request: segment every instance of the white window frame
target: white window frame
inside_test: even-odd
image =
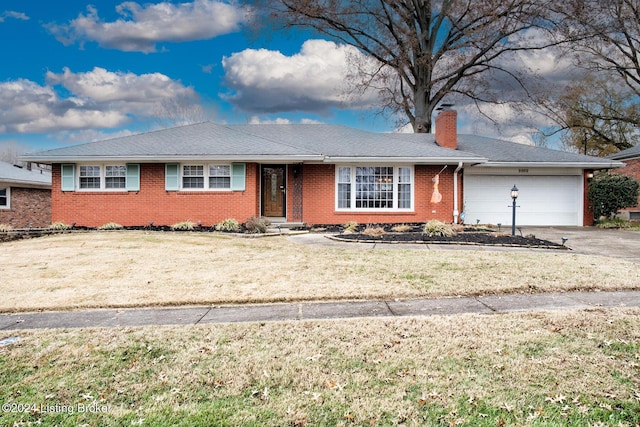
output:
[[[6,200],[6,204],[2,205],[0,205],[0,210],[9,210],[11,205],[11,198],[10,194],[11,192],[10,187],[6,186],[8,187],[0,187],[0,190],[5,190]]]
[[[76,167],[76,190],[82,192],[127,192],[126,185],[126,163],[107,163],[103,164],[89,163],[84,164],[78,164]],[[107,167],[125,167],[125,187],[121,188],[106,188],[106,171]],[[98,188],[81,188],[81,167],[99,167],[99,174],[100,184]]]
[[[335,210],[338,212],[377,212],[381,213],[390,212],[415,212],[415,171],[413,165],[383,164],[337,164],[335,167]],[[356,179],[356,171],[358,167],[384,167],[393,168],[392,207],[378,208],[360,208],[356,207],[356,198],[357,194]],[[339,184],[342,184],[339,180],[339,174],[340,168],[350,168],[350,207],[346,208],[339,207]],[[410,208],[399,208],[399,183],[400,171],[403,167],[410,170],[410,181],[401,183],[410,185]]]
[[[232,167],[231,163],[181,163],[179,166],[179,181],[180,191],[201,191],[224,192],[228,192],[232,191]],[[203,168],[203,187],[197,188],[184,187],[184,168],[191,166],[199,166]],[[227,168],[228,172],[229,184],[227,188],[215,188],[210,187],[210,178],[223,177],[220,175],[211,174],[211,167],[218,167],[223,166]]]

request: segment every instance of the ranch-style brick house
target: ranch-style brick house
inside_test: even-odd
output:
[[[437,219],[444,222],[511,224],[510,189],[517,184],[519,191],[518,225],[588,225],[593,222],[585,198],[585,184],[594,170],[621,167],[620,162],[475,136],[457,134],[456,111],[448,110],[440,113],[435,122],[435,134],[373,133],[341,126],[316,124],[282,125],[274,124],[226,125],[207,122],[24,155],[23,160],[52,164],[52,220],[94,227],[113,221],[126,226],[169,225],[188,220],[210,226],[230,217],[242,222],[252,216],[269,217],[273,222],[317,224],[342,224],[352,220],[361,223],[411,223]]]
[[[5,224],[15,228],[42,228],[50,225],[51,217],[51,173],[39,169],[32,169],[30,165],[24,166],[17,166],[0,160],[0,224]]]

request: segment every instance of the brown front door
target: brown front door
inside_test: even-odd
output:
[[[285,177],[286,165],[271,165],[262,167],[262,212],[263,216],[272,217],[286,217],[285,210],[286,190]]]

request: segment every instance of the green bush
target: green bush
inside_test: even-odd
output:
[[[184,221],[171,225],[171,229],[174,231],[193,231],[195,227],[196,224],[190,221]]]
[[[124,228],[123,226],[117,223],[113,222],[109,222],[97,228],[100,230],[120,230]]]
[[[630,221],[625,220],[620,218],[614,218],[610,219],[606,219],[599,221],[596,226],[599,228],[608,229],[625,229],[632,228],[633,226]]]
[[[423,231],[426,234],[430,237],[438,236],[441,237],[452,237],[458,235],[453,224],[447,224],[437,220],[429,220],[425,225]]]
[[[259,218],[252,216],[245,221],[244,227],[248,233],[265,233],[268,227],[271,223],[268,219],[264,218]]]
[[[597,220],[602,217],[611,218],[617,214],[621,208],[637,206],[640,184],[634,178],[624,175],[603,173],[598,175],[589,183],[587,195],[592,204],[592,209]]]
[[[224,220],[217,224],[215,228],[217,231],[228,232],[238,232],[240,229],[240,225],[238,221],[232,218],[229,218]]]

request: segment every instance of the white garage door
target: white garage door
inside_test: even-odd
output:
[[[465,175],[464,182],[464,198],[465,224],[475,224],[478,219],[481,224],[496,224],[511,225],[512,215],[510,191],[515,184],[519,190],[519,195],[517,202],[516,225],[558,225],[581,226],[583,222],[581,186],[581,176],[523,176]]]

